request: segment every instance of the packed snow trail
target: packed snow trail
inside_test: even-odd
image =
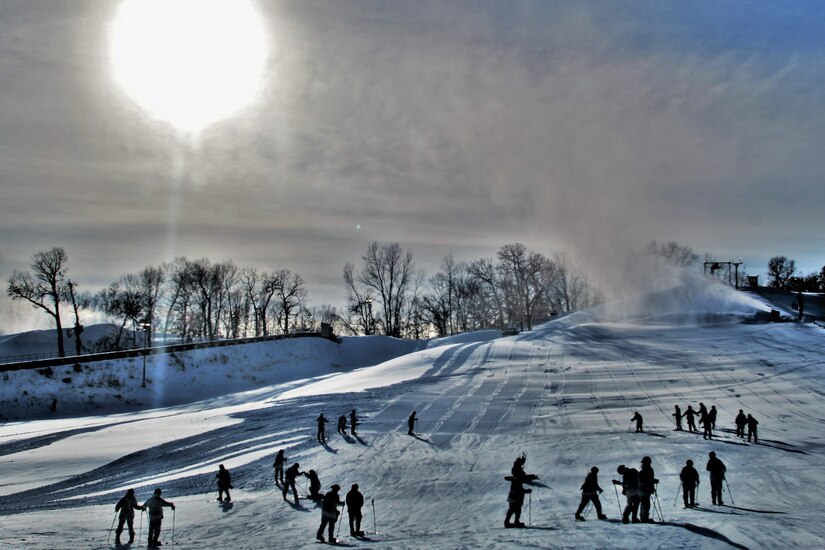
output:
[[[321,510],[306,499],[297,506],[284,501],[272,481],[272,461],[277,448],[285,448],[289,463],[300,461],[302,470],[316,469],[325,488],[337,482],[344,493],[357,482],[368,503],[375,498],[378,533],[369,542],[350,538],[345,524],[341,533],[350,546],[370,548],[822,548],[825,542],[821,496],[825,488],[825,410],[820,406],[825,392],[825,331],[806,325],[741,323],[740,318],[706,317],[695,321],[613,319],[591,313],[570,315],[513,338],[441,345],[366,369],[266,393],[266,397],[223,409],[214,401],[201,402],[163,417],[172,425],[182,418],[204,429],[125,455],[66,479],[8,495],[17,479],[6,477],[0,512],[3,516],[0,546],[15,548],[104,548],[115,502],[128,487],[134,487],[141,501],[158,485],[177,506],[175,546],[182,548],[313,548]],[[611,481],[619,464],[637,467],[643,455],[652,456],[664,524],[621,525]],[[87,418],[76,420],[87,432],[57,432],[50,445],[43,445],[43,433],[0,445],[0,459],[35,465],[58,441],[70,449],[74,440],[109,450],[117,444],[104,424],[97,430]],[[503,529],[508,485],[505,479],[515,457],[527,453],[527,470],[540,476],[531,496],[532,529]],[[700,435],[673,431],[672,406],[701,403],[718,408],[717,437],[707,442]],[[601,502],[609,521],[573,521],[583,479],[592,466],[600,467]],[[313,420],[321,411],[332,420],[354,408],[363,420],[357,437],[342,437],[329,428],[326,446],[316,443]],[[722,507],[711,506],[705,463],[711,449],[726,463],[733,500]],[[692,459],[701,475],[697,510],[682,509],[678,475],[686,459]],[[733,437],[733,419],[740,407],[760,420],[760,445],[749,444]],[[207,493],[219,462],[231,470],[235,487],[231,505],[215,503],[216,492]],[[645,418],[645,433],[630,433],[630,418],[637,409]],[[420,419],[415,437],[406,436],[406,420],[414,409]],[[61,475],[59,464],[37,470],[44,479]],[[362,526],[373,531],[372,509],[366,505]],[[120,415],[109,422],[132,420],[139,427],[140,415]],[[167,524],[160,539],[171,542]]]

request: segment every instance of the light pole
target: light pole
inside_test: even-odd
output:
[[[142,321],[139,325],[144,331],[144,343],[143,364],[142,387],[146,388],[146,356],[148,352],[148,348],[149,336],[152,325],[150,321]]]
[[[370,335],[372,334],[372,327],[373,323],[372,314],[372,300],[369,296],[365,301],[367,305],[368,310],[367,329],[367,334]]]

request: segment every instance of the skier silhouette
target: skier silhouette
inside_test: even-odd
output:
[[[309,472],[304,474],[309,480],[309,489],[310,493],[308,498],[312,500],[319,500],[323,498],[324,494],[320,493],[321,483],[315,470],[311,469],[310,468]]]
[[[316,420],[317,424],[317,440],[320,442],[324,442],[326,438],[325,437],[325,425],[328,421],[324,416],[322,412]]]
[[[639,523],[638,514],[638,510],[640,502],[639,489],[639,472],[635,469],[621,465],[617,468],[617,472],[622,476],[622,480],[612,480],[612,484],[623,486],[622,492],[626,497],[627,502],[622,515],[622,522],[626,524],[631,522],[630,516],[632,515],[632,523]]]
[[[639,479],[640,509],[641,522],[646,523],[652,523],[654,519],[650,518],[651,498],[655,491],[655,487],[659,480],[655,478],[655,473],[651,465],[651,459],[648,455],[641,459],[641,467],[639,473]]]
[[[286,470],[285,476],[286,478],[282,491],[283,499],[287,501],[287,494],[290,488],[291,488],[294,498],[296,504],[300,503],[295,482],[298,475],[307,475],[303,472],[299,471],[299,463],[296,462]]]
[[[219,470],[216,476],[218,491],[218,501],[223,501],[222,495],[225,493],[227,502],[231,501],[231,497],[229,491],[232,487],[231,482],[231,476],[229,471],[225,468],[223,464],[219,464]]]
[[[504,523],[504,528],[513,528],[511,527],[522,528],[526,525],[520,521],[521,511],[524,500],[524,495],[533,491],[530,489],[525,489],[522,484],[523,479],[517,476],[513,476],[511,482],[510,489],[508,495],[508,509]],[[514,523],[510,522],[510,517],[514,517]]]
[[[342,435],[346,435],[347,424],[346,421],[346,417],[345,415],[341,415],[338,419],[337,428],[337,432]]]
[[[678,431],[683,431],[682,424],[682,417],[683,415],[678,405],[675,405],[675,411],[673,415],[671,415],[675,417],[676,426],[675,430]]]
[[[747,424],[747,418],[742,409],[739,409],[739,412],[735,419],[736,429],[736,436],[744,438],[745,436],[745,427]]]
[[[274,469],[275,483],[283,485],[284,481],[284,465],[286,461],[286,458],[284,454],[284,450],[279,450],[275,458],[273,465]]]
[[[709,419],[710,419],[711,429],[715,430],[716,421],[717,415],[717,410],[714,404],[713,406],[712,404],[711,408],[708,413]]]
[[[713,505],[723,505],[723,482],[725,478],[726,468],[723,462],[716,457],[716,453],[712,451],[709,454],[709,458],[706,469],[710,474],[711,494]]]
[[[699,422],[703,427],[703,439],[712,439],[712,421],[709,412],[704,407],[704,405],[700,404],[700,418]]]
[[[350,430],[352,435],[355,436],[357,435],[356,430],[356,426],[359,422],[357,421],[356,410],[354,409],[353,408],[350,414]]]
[[[747,439],[749,443],[751,440],[752,435],[755,443],[759,443],[758,442],[757,430],[758,422],[751,414],[747,414],[747,422],[748,432]]]
[[[364,496],[359,492],[359,488],[358,484],[353,484],[350,491],[347,494],[345,498],[349,519],[350,536],[359,537],[366,535],[361,529],[361,524],[362,516],[361,509],[364,503]]]
[[[693,460],[687,460],[685,465],[680,473],[680,479],[682,483],[683,493],[683,500],[685,508],[691,508],[696,506],[695,497],[697,487],[699,483],[699,475],[697,471],[693,466]]]
[[[688,425],[688,429],[690,432],[694,432],[698,431],[695,424],[695,417],[697,413],[693,410],[691,405],[689,405],[684,415],[687,420]]]
[[[635,421],[636,422],[636,426],[635,431],[637,433],[644,432],[643,427],[643,418],[637,410],[634,415],[631,419],[631,422]]]
[[[586,476],[584,482],[580,488],[582,492],[581,500],[575,514],[575,520],[584,521],[585,519],[581,514],[588,502],[592,502],[597,514],[598,519],[606,520],[607,516],[603,514],[600,500],[598,495],[604,491],[599,485],[597,477],[599,470],[597,467],[592,467],[590,472]]]
[[[172,510],[175,510],[175,505],[161,498],[162,490],[158,488],[154,492],[153,496],[146,501],[143,506],[148,512],[149,521],[148,540],[148,548],[156,548],[162,545],[159,539],[163,516],[163,507],[171,507]]]
[[[116,535],[115,544],[120,546],[121,542],[120,537],[123,531],[124,522],[127,524],[129,535],[129,544],[134,543],[135,533],[133,526],[135,509],[144,510],[144,507],[139,505],[135,497],[135,490],[130,488],[122,498],[116,503],[115,512],[120,511],[117,529],[115,532]]]
[[[414,432],[415,422],[417,422],[416,411],[413,411],[408,420],[408,435],[414,435]]]
[[[316,539],[321,542],[325,542],[323,535],[324,528],[328,526],[328,542],[335,545],[337,541],[334,537],[334,527],[339,515],[338,506],[343,503],[339,500],[338,492],[340,489],[339,485],[333,484],[330,491],[324,495],[322,505],[322,520],[316,535]]]

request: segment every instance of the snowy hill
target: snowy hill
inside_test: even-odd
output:
[[[806,324],[752,322],[756,314],[770,307],[735,291],[714,287],[666,293],[630,314],[633,308],[605,308],[566,316],[514,337],[491,339],[493,333],[448,340],[357,370],[341,363],[339,373],[308,368],[318,357],[306,354],[307,375],[234,394],[235,382],[227,377],[224,394],[188,404],[129,413],[0,424],[0,458],[5,476],[0,488],[0,546],[11,548],[106,548],[115,502],[131,486],[142,502],[158,486],[178,508],[166,518],[161,539],[180,548],[312,548],[321,513],[313,502],[286,503],[272,483],[272,462],[277,449],[285,449],[290,462],[317,471],[325,490],[336,482],[344,493],[357,482],[366,498],[364,529],[380,531],[365,542],[350,538],[346,524],[340,532],[346,546],[366,548],[818,548],[825,546],[821,496],[825,485],[825,417],[821,405],[825,389],[825,330]],[[643,455],[653,458],[663,523],[622,525],[611,480],[619,463],[637,467]],[[532,529],[503,529],[509,484],[503,479],[520,453],[527,453],[527,470],[541,476],[525,505],[523,519],[532,519]],[[708,442],[699,435],[672,431],[672,406],[701,403],[718,408],[717,437]],[[592,466],[598,466],[607,521],[574,522],[582,480]],[[326,446],[315,441],[313,422],[321,411],[331,420],[355,408],[363,421],[357,437],[330,434]],[[684,509],[677,501],[678,474],[687,459],[693,459],[700,473],[699,510]],[[712,450],[728,465],[726,506],[711,506],[705,464]],[[732,436],[733,418],[740,408],[760,420],[760,444],[749,444]],[[216,503],[211,486],[219,463],[233,472],[233,503]],[[363,337],[350,343],[368,358],[377,341]],[[630,420],[635,410],[645,417],[646,433],[632,433]],[[420,418],[415,438],[406,435],[406,419],[414,409]],[[223,350],[230,365],[245,365],[251,358]],[[141,548],[147,535],[145,517],[141,529]]]

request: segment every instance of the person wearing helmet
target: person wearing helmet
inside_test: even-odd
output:
[[[338,543],[334,536],[334,527],[339,515],[338,506],[343,503],[340,501],[338,493],[340,486],[336,484],[333,484],[330,491],[324,495],[322,505],[322,520],[316,535],[316,539],[321,542],[325,542],[323,535],[324,528],[328,526],[328,543],[333,544]]]
[[[595,465],[586,476],[584,482],[580,488],[582,492],[582,496],[580,504],[575,514],[575,519],[579,521],[584,521],[585,519],[581,514],[588,502],[592,502],[597,514],[598,519],[604,520],[608,517],[602,513],[601,503],[598,495],[604,491],[599,485],[597,477],[599,470]]]
[[[149,519],[148,540],[148,548],[158,548],[161,544],[159,537],[163,516],[163,507],[171,507],[172,510],[175,510],[175,505],[161,498],[162,490],[157,488],[152,496],[144,503],[143,507],[147,510]]]
[[[526,462],[526,454],[523,454],[515,460],[511,469],[511,475],[515,478],[519,478],[523,482],[529,483],[539,478],[539,476],[535,474],[527,474],[524,469]]]
[[[709,473],[711,488],[712,503],[715,505],[723,505],[723,482],[725,478],[726,467],[722,461],[717,457],[715,452],[711,451],[709,454],[709,458],[706,469]]]
[[[144,508],[137,503],[134,489],[127,489],[126,495],[120,499],[116,505],[115,510],[120,512],[117,528],[115,532],[116,535],[115,544],[120,546],[121,542],[120,537],[123,531],[124,523],[128,525],[129,539],[129,544],[134,543],[135,533],[133,526],[134,522],[134,509],[143,510]]]
[[[617,468],[617,472],[623,477],[621,481],[613,479],[613,485],[619,485],[623,487],[622,493],[626,496],[627,503],[622,516],[622,522],[626,524],[631,522],[631,514],[632,516],[632,523],[639,523],[638,514],[639,503],[640,499],[639,494],[639,472],[635,469],[621,465]]]
[[[651,459],[648,455],[641,459],[641,467],[639,473],[639,482],[640,504],[641,510],[640,514],[642,523],[652,523],[654,520],[650,517],[651,499],[651,495],[655,492],[656,486],[659,480],[655,478],[655,474],[651,464]]]
[[[696,506],[695,495],[697,487],[700,481],[699,475],[697,471],[693,466],[693,460],[687,460],[685,465],[681,471],[680,475],[683,491],[683,500],[685,508],[692,508]]]

